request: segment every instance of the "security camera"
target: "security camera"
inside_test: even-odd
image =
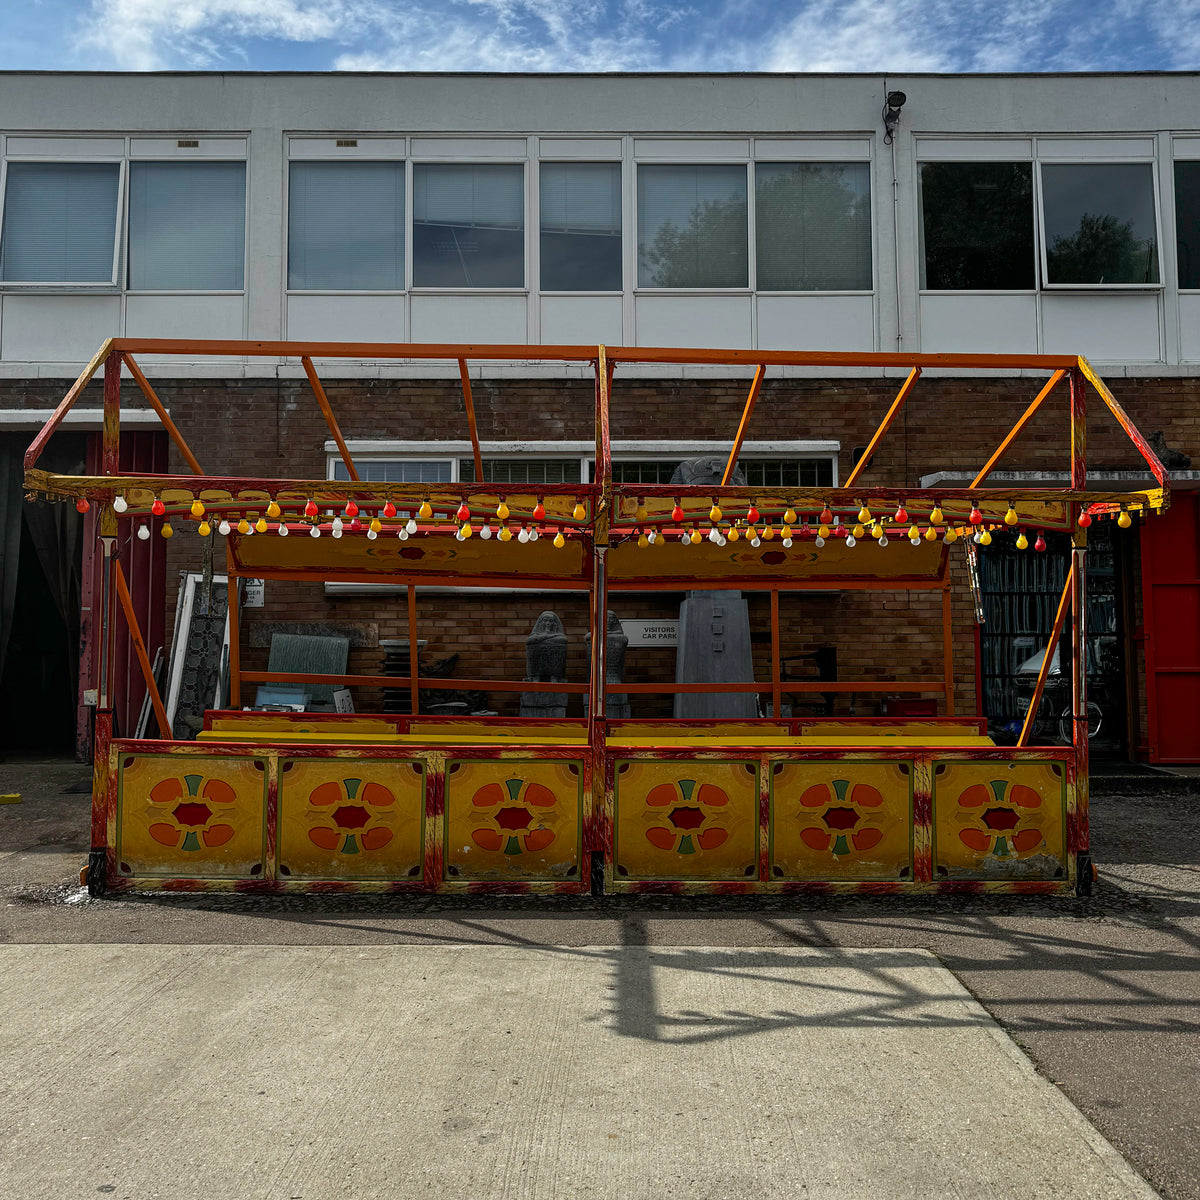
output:
[[[900,91],[890,91],[886,97],[882,117],[885,128],[885,144],[891,144],[895,130],[899,122],[901,109],[907,100],[906,94]]]

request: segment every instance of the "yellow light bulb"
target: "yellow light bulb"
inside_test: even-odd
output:
[[[912,540],[919,539],[920,533],[918,526],[914,523],[909,529],[907,535],[911,541]]]
[[[722,518],[722,511],[715,503],[710,510],[709,519],[714,523],[719,522]]]
[[[883,529],[881,524],[877,521],[872,523],[870,531],[870,536],[874,539],[878,540],[883,535]]]
[[[1016,512],[1012,505],[1010,504],[1004,518],[1005,524],[1011,526],[1016,524],[1018,520],[1018,517]]]
[[[1129,528],[1132,524],[1132,520],[1130,514],[1126,511],[1123,510],[1120,514],[1117,520],[1117,523],[1120,528],[1125,529]]]
[[[255,525],[256,532],[262,533],[266,532],[268,528],[268,524],[265,517],[260,516]]]
[[[738,529],[731,526],[727,533],[727,540],[730,542],[735,542],[739,540],[740,536]]]
[[[863,538],[865,531],[863,525],[859,523],[852,528],[852,536],[857,540]]]
[[[502,521],[507,520],[510,514],[510,509],[504,501],[501,501],[496,510],[496,515],[498,519]]]
[[[160,531],[163,538],[168,539],[172,537],[174,533],[173,529],[168,520],[162,526]]]
[[[509,542],[513,536],[511,529],[506,525],[501,527],[498,537],[503,542]]]
[[[935,525],[943,523],[944,515],[940,507],[935,507],[930,514],[930,522]]]
[[[772,540],[775,535],[774,527],[768,524],[764,526],[760,537],[764,540]]]
[[[644,532],[639,535],[637,544],[639,548],[644,548],[648,547],[649,543],[647,536]]]
[[[1016,541],[1016,545],[1018,549],[1023,550],[1028,547],[1028,540],[1024,532],[1021,532]]]
[[[472,525],[468,522],[464,522],[461,527],[460,531],[464,540],[470,538],[473,533]]]
[[[783,519],[785,525],[794,525],[797,519],[797,515],[793,508],[789,507],[785,512]],[[784,536],[789,536],[785,534]]]
[[[190,511],[192,516],[195,518],[199,518],[203,516],[205,511],[205,507],[199,498],[193,500]]]
[[[792,536],[792,530],[789,524],[785,522],[785,523],[780,530],[780,534],[783,539],[790,539]]]
[[[639,502],[638,506],[635,513],[635,518],[637,521],[642,522],[646,520],[648,516],[647,510],[644,504]]]
[[[377,516],[370,521],[369,526],[370,530],[377,533],[381,531],[382,527],[382,523]]]
[[[553,544],[556,548],[560,549],[565,546],[565,537],[560,529],[553,540]]]
[[[693,545],[700,544],[702,537],[698,530],[692,530],[690,536],[690,540]]]
[[[818,528],[818,535],[824,539],[828,539],[830,532],[830,528],[828,524],[822,523]]]
[[[923,536],[926,541],[937,541],[937,534],[935,529],[930,525]]]
[[[207,537],[211,532],[211,525],[206,521],[202,521],[198,527],[198,532],[200,536]]]
[[[945,533],[944,540],[947,544],[952,543],[958,539],[958,534],[952,526],[947,526]]]
[[[746,537],[751,541],[758,536],[758,528],[752,525],[746,529]]]
[[[280,507],[276,501],[272,499],[269,504],[266,511],[268,516],[273,519],[278,518],[281,512]]]
[[[581,500],[574,507],[572,517],[577,521],[583,521],[586,516],[586,507]]]
[[[245,534],[249,532],[250,526],[248,520],[244,517],[239,520],[237,527],[238,533]]]
[[[858,516],[858,522],[865,525],[866,523],[871,521],[872,515],[868,507],[864,504],[860,509]]]
[[[988,530],[984,530],[980,536],[980,544],[984,546],[990,545],[992,541],[992,535]]]
[[[432,510],[428,500],[424,500],[418,510],[418,516],[424,519],[428,519],[432,514]]]

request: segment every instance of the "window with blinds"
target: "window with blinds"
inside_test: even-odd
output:
[[[524,167],[520,164],[468,164],[448,163],[414,165],[413,226],[413,285],[418,287],[519,288],[525,284],[524,211]]]
[[[568,162],[540,164],[540,259],[542,291],[621,291],[622,283],[621,232],[621,168],[619,163]]]
[[[756,250],[757,290],[762,291],[817,291],[870,290],[872,286],[870,188],[868,163],[757,163],[755,169]]]
[[[367,482],[410,483],[436,483],[452,481],[453,460],[390,459],[355,459],[355,466],[361,480]],[[333,478],[337,480],[350,480],[346,464],[339,459],[333,462]]]
[[[771,459],[739,458],[738,465],[746,474],[747,486],[778,487],[831,487],[833,483],[833,464],[831,458],[797,459]],[[614,482],[625,484],[669,484],[679,464],[679,459],[614,461],[612,466]]]
[[[747,171],[745,165],[639,165],[637,174],[638,284],[646,288],[746,288],[748,284]]]
[[[171,162],[133,162],[130,167],[129,210],[128,289],[133,290],[166,291],[241,291],[244,285],[245,229],[245,164],[240,162]]]
[[[34,163],[12,162],[8,164],[0,242],[0,279],[5,282],[84,283],[113,284],[120,175],[119,163]]]
[[[398,291],[404,289],[405,171],[404,162],[294,162],[290,165],[288,211],[288,288],[293,290]]]
[[[511,484],[552,484],[581,482],[581,462],[580,458],[558,459],[490,459],[485,457],[483,461],[484,482]],[[459,477],[462,482],[476,482],[474,459],[459,459]]]

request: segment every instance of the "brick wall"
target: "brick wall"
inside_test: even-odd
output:
[[[163,380],[155,386],[207,472],[260,477],[323,478],[328,431],[305,381]],[[938,593],[858,593],[785,595],[781,604],[781,652],[787,658],[833,643],[842,679],[935,676],[941,673],[941,611]],[[1038,387],[1031,379],[941,379],[925,377],[871,464],[868,479],[879,484],[913,487],[924,474],[977,468],[1024,409]],[[569,677],[585,681],[586,605],[583,596],[423,594],[419,603],[419,636],[428,640],[424,662],[458,653],[460,678],[521,678],[525,638],[543,608],[557,610],[569,635]],[[853,447],[865,445],[899,385],[899,380],[849,379],[766,382],[747,437],[837,439],[841,445],[840,475],[848,475]],[[622,380],[618,371],[612,402],[612,436],[617,439],[729,439],[736,428],[748,385],[745,381]],[[345,435],[353,440],[467,437],[461,390],[453,381],[330,380],[325,387]],[[480,436],[486,440],[590,439],[593,435],[593,387],[587,380],[476,381],[473,391]],[[267,583],[267,608],[246,613],[246,626],[255,621],[375,622],[381,639],[408,637],[404,596],[327,597],[321,584]],[[1112,390],[1145,435],[1161,430],[1170,446],[1200,459],[1200,379],[1117,379]],[[1066,390],[1063,386],[1027,428],[1000,467],[1009,470],[1066,470],[1068,463]],[[974,632],[963,557],[955,552],[953,562],[957,711],[975,711]],[[1089,467],[1115,469],[1137,467],[1139,456],[1097,397],[1090,395]],[[49,407],[65,389],[60,383],[0,381],[0,408]],[[674,677],[672,650],[631,647],[627,665],[631,682]],[[616,596],[612,606],[622,618],[677,616],[678,596]],[[200,540],[183,532],[171,542],[167,611],[172,612],[178,571],[201,568]],[[758,676],[769,680],[769,600],[758,594],[749,600]],[[368,646],[351,651],[350,671],[376,673],[382,668],[382,650]],[[650,716],[670,712],[670,697],[637,697],[634,711]],[[266,650],[250,649],[243,629],[243,663],[247,669],[266,669]],[[516,711],[516,694],[492,693],[489,701],[502,712]],[[878,697],[864,696],[854,703],[859,713],[874,712]],[[79,403],[99,407],[100,387],[94,383]],[[365,690],[357,699],[361,709],[379,699]],[[138,404],[137,390],[125,384],[126,403]],[[173,447],[171,470],[187,472]],[[1144,729],[1144,697],[1136,698]]]

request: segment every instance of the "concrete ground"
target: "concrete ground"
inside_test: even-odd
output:
[[[1116,779],[1092,805],[1092,844],[1101,873],[1096,895],[1087,900],[1006,897],[681,900],[611,899],[599,904],[513,900],[189,897],[89,901],[73,879],[86,852],[88,795],[63,790],[86,782],[87,771],[73,764],[0,766],[0,792],[23,791],[22,805],[0,807],[0,943],[69,945],[275,946],[360,948],[502,946],[562,960],[563,948],[611,947],[631,965],[642,955],[724,947],[744,955],[735,975],[754,977],[753,953],[858,948],[932,951],[1027,1053],[1034,1064],[1163,1195],[1174,1200],[1200,1200],[1200,857],[1200,795],[1184,780],[1160,787]],[[713,1047],[714,1081],[736,1076],[737,1055],[781,1035],[768,1027],[775,1002],[767,990],[749,1001],[707,991],[705,1002],[678,1005],[734,1025],[756,1024],[755,1037],[724,1034]],[[96,1095],[112,1082],[105,1040],[84,1037],[63,1061],[74,1086]],[[1016,1175],[1011,1190],[997,1180],[958,1192],[934,1184],[922,1192],[861,1191],[857,1194],[1026,1195]],[[927,1105],[926,1076],[913,1072],[913,1107]],[[634,988],[657,969],[615,974],[619,986]],[[812,1195],[839,1195],[833,1181],[815,1175]],[[615,1012],[663,1014],[672,1008],[620,1004]],[[123,1027],[131,1036],[147,1024],[131,1010]],[[724,1195],[695,1189],[681,1179],[676,1196]],[[954,1051],[942,1057],[943,1080],[954,1078]],[[870,1115],[874,1101],[866,1097],[847,1114]],[[505,1195],[539,1196],[528,1181]],[[594,1073],[584,1061],[582,1093],[593,1087]],[[645,1085],[640,1069],[622,1106]],[[796,1011],[795,987],[778,1011]],[[664,1161],[680,1161],[669,1144]],[[792,1073],[779,1086],[797,1088]]]
[[[1062,1200],[1150,1200],[1154,1194],[1052,1083],[1047,1082],[931,953],[905,950],[473,946],[295,947],[0,946],[0,1195],[39,1200],[104,1191],[118,1198],[376,1197],[701,1198],[708,1200],[956,1196]],[[79,1064],[91,1059],[103,1073],[96,1086],[77,1086]]]

